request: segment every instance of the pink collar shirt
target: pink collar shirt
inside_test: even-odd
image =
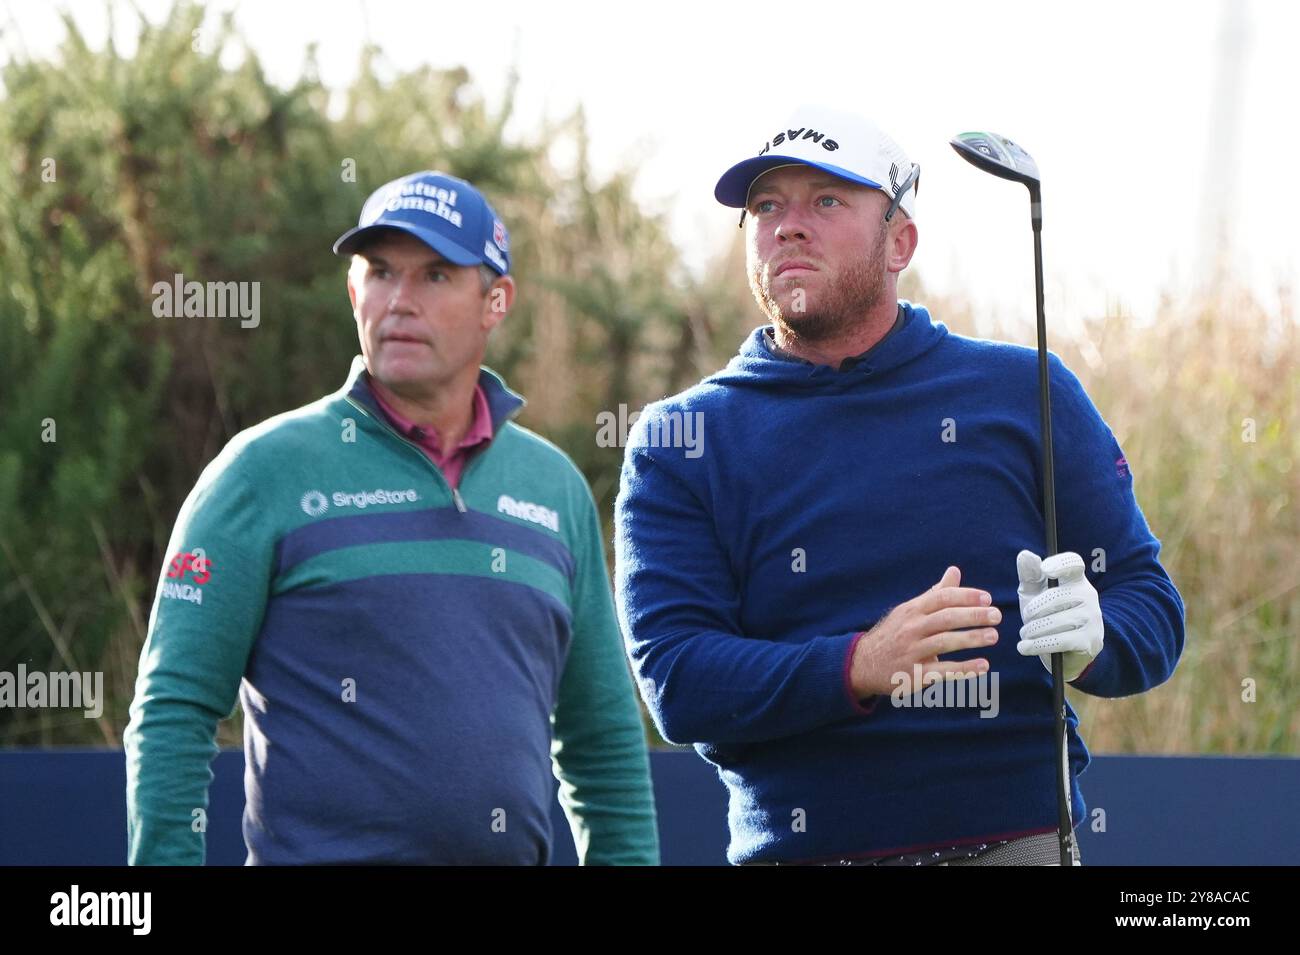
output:
[[[493,434],[491,417],[485,394],[481,385],[475,385],[471,425],[455,449],[445,452],[433,427],[423,427],[416,425],[399,414],[380,394],[372,384],[371,391],[377,403],[395,429],[418,446],[443,473],[452,489],[458,488],[461,475],[470,457],[471,450],[492,440]]]

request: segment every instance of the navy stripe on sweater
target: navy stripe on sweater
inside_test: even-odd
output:
[[[277,576],[310,558],[331,550],[368,544],[457,539],[504,547],[548,564],[560,571],[572,583],[575,572],[575,560],[566,546],[543,531],[475,511],[462,513],[453,508],[432,509],[349,515],[325,519],[305,525],[287,534],[277,545],[276,572]]]

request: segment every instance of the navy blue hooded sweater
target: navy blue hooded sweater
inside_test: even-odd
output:
[[[755,329],[728,366],[686,391],[645,408],[629,436],[616,508],[616,597],[628,653],[646,705],[665,740],[694,744],[729,789],[730,861],[812,861],[908,852],[1053,831],[1057,818],[1050,673],[1036,657],[1019,656],[1018,551],[1045,552],[1036,355],[1034,348],[955,335],[922,308],[903,302],[902,323],[846,371],[775,356],[763,328]],[[1113,434],[1073,374],[1049,352],[1059,549],[1083,555],[1103,612],[1106,645],[1096,662],[1071,685],[1094,696],[1119,697],[1151,689],[1171,676],[1184,642],[1184,603],[1158,559],[1160,549],[1134,497],[1132,473]],[[849,691],[846,673],[854,642],[893,608],[932,587],[950,564],[961,568],[961,585],[987,590],[1003,614],[997,645],[946,655],[948,660],[988,657],[996,706],[903,706],[901,694],[857,701]],[[1086,817],[1077,778],[1090,761],[1072,708],[1067,718],[1075,825]]]

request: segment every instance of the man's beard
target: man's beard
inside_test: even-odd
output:
[[[883,223],[874,243],[875,251],[871,258],[858,261],[841,272],[828,287],[818,293],[818,301],[806,301],[812,297],[805,292],[804,312],[795,308],[783,309],[771,293],[770,280],[764,289],[759,269],[751,271],[749,277],[750,288],[760,308],[782,332],[787,341],[817,344],[835,341],[862,324],[885,295],[885,239],[887,228]],[[801,286],[796,285],[791,289],[792,307],[799,304]]]

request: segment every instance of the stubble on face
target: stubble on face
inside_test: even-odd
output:
[[[786,340],[794,344],[817,345],[836,341],[859,326],[880,302],[885,293],[887,223],[882,220],[879,224],[871,253],[838,272],[828,287],[815,295],[804,288],[801,279],[794,280],[789,295],[790,307],[783,307],[772,291],[773,277],[769,275],[767,266],[756,262],[751,266],[748,277],[751,291],[759,307],[783,333]]]

